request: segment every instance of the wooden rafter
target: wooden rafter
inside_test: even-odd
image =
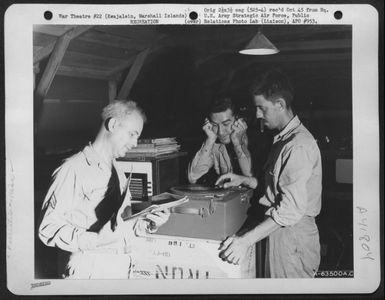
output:
[[[53,46],[52,52],[49,60],[42,76],[36,90],[36,96],[39,98],[44,98],[49,88],[56,73],[63,58],[67,48],[71,40],[76,37],[90,28],[90,26],[82,26],[80,27],[76,27],[68,31],[64,34],[58,38]],[[46,49],[47,47],[43,48]]]
[[[128,96],[137,77],[143,65],[150,50],[150,48],[147,48],[147,49],[141,52],[136,56],[135,60],[128,73],[118,94],[117,98],[120,99],[127,99]]]
[[[108,82],[109,101],[110,102],[116,99],[117,93],[117,80],[110,79]]]
[[[46,46],[34,52],[34,56],[33,61],[34,59],[34,64],[49,56],[52,52],[54,48],[57,43],[57,41],[53,41],[55,42],[52,42]],[[65,36],[70,40],[74,39],[75,38],[92,28],[94,26],[78,26],[69,30],[63,35],[61,37]]]
[[[66,66],[60,65],[56,73],[58,75],[74,77],[85,78],[98,79],[103,80],[107,80],[111,77],[110,76],[109,72],[104,71],[96,69],[93,69],[84,67]]]
[[[36,96],[39,98],[44,98],[50,86],[64,55],[70,41],[69,34],[65,34],[59,38],[56,42],[53,50],[49,60],[45,68],[39,83],[36,90]]]
[[[76,27],[68,31],[64,34],[58,38],[53,46],[51,55],[40,80],[36,88],[35,95],[34,103],[35,121],[35,125],[39,121],[41,113],[41,109],[44,98],[45,98],[50,86],[57,71],[69,44],[72,39],[82,33],[86,30],[90,28],[89,26],[81,27]]]
[[[138,51],[150,45],[151,41],[144,40],[140,40],[136,39],[113,35],[95,30],[92,30],[81,36],[78,40],[99,44],[118,48],[129,49],[134,49]]]

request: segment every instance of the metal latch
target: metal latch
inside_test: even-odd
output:
[[[176,207],[174,207],[170,209],[171,213],[175,213],[189,215],[198,215],[202,218],[206,217],[209,215],[213,214],[215,211],[215,206],[216,208],[215,202],[213,198],[212,197],[209,201],[209,205],[208,209],[204,207],[197,208],[185,207],[180,206]]]

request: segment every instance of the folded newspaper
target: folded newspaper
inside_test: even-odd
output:
[[[123,216],[123,214],[122,213],[122,218],[124,221],[129,220],[143,216],[147,214],[161,211],[175,207],[183,204],[188,202],[189,200],[187,196],[185,196],[182,198],[178,199],[179,197],[175,195],[168,193],[162,193],[162,194],[154,196],[152,200],[153,203],[157,203],[150,206],[139,212],[129,216],[127,215]]]

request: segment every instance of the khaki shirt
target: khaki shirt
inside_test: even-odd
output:
[[[225,173],[233,172],[233,167],[228,153],[225,145],[221,144],[215,143],[211,151],[210,155],[204,155],[204,143],[200,150],[196,154],[188,168],[188,178],[190,183],[196,183],[197,180],[204,175],[213,167],[218,175],[227,174]]]
[[[84,251],[83,246],[87,244],[87,250],[95,245],[98,232],[104,227],[113,231],[115,224],[111,224],[111,218],[124,208],[130,205],[130,191],[126,188],[127,180],[123,172],[119,171],[114,161],[116,173],[107,166],[101,159],[91,146],[86,146],[82,151],[67,159],[53,174],[53,181],[44,200],[42,210],[43,216],[39,229],[39,237],[43,243],[49,246],[57,247],[70,252]],[[126,189],[126,195],[123,194]]]
[[[267,161],[265,165],[265,177],[266,191],[264,196],[260,199],[260,203],[268,207],[266,215],[271,216],[275,222],[282,226],[288,226],[296,224],[303,216],[316,216],[320,213],[321,207],[322,177],[322,172],[321,157],[319,149],[315,140],[311,134],[301,123],[296,115],[280,133],[274,137],[273,145]]]

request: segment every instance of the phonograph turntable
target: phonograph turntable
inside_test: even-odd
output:
[[[217,240],[221,240],[237,232],[247,218],[247,210],[254,190],[242,187],[229,188],[228,189],[194,184],[191,185],[178,186],[170,189],[170,193],[182,196],[188,196],[190,201],[171,210],[171,215],[169,219],[157,232],[156,234]]]

